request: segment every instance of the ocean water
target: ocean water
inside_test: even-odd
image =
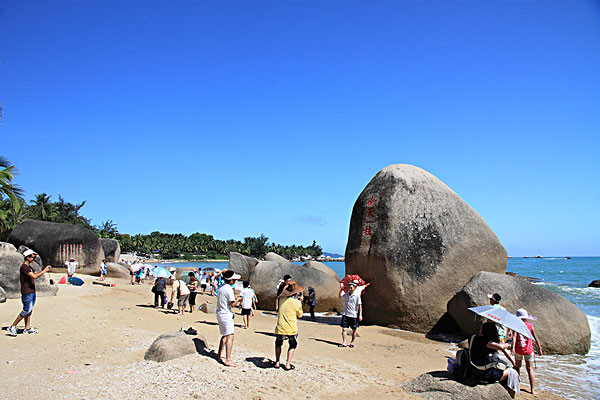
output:
[[[573,303],[584,312],[587,316],[590,327],[592,344],[590,352],[584,356],[577,355],[559,356],[536,356],[537,369],[536,374],[537,388],[555,393],[568,399],[600,399],[600,288],[588,288],[587,285],[592,281],[600,278],[600,257],[573,257],[569,260],[562,257],[545,257],[543,258],[513,258],[508,260],[507,271],[526,276],[534,277],[542,280],[536,284],[561,295]],[[223,268],[227,268],[228,262],[216,263],[187,263],[165,264],[160,265],[181,267],[185,266]],[[341,262],[325,262],[342,278],[345,274],[345,264]],[[527,374],[523,365],[521,372],[522,383],[528,388]]]

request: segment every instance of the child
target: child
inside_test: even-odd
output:
[[[534,371],[532,367],[532,363],[534,359],[534,349],[533,340],[518,333],[516,333],[513,343],[513,350],[515,357],[515,368],[519,374],[522,363],[522,359],[525,358],[526,368],[530,383],[531,394],[536,395],[535,386],[535,380]],[[530,331],[537,345],[539,355],[542,355],[542,349],[539,341],[535,333],[532,323],[527,321],[535,321],[537,318],[528,314],[527,310],[523,309],[518,309],[516,315],[521,318]]]
[[[254,292],[249,286],[249,281],[243,281],[243,288],[240,293],[241,303],[242,308],[241,313],[244,324],[244,329],[248,329],[249,327],[250,316],[255,305],[255,297]]]

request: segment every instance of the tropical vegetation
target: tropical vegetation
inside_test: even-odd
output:
[[[119,240],[122,252],[133,252],[171,259],[179,258],[190,259],[208,258],[213,259],[222,259],[228,257],[229,252],[236,252],[255,257],[262,257],[268,252],[274,252],[285,257],[311,256],[316,257],[322,254],[322,248],[314,241],[308,246],[289,245],[289,246],[269,242],[269,238],[262,234],[257,237],[245,237],[243,241],[231,239],[227,240],[216,239],[211,235],[198,232],[190,235],[162,233],[157,231],[148,235],[120,233],[115,222],[109,219],[96,226],[88,219],[79,213],[86,203],[72,204],[59,195],[58,201],[52,201],[52,196],[45,193],[36,194],[28,205],[24,200],[24,191],[13,183],[15,169],[6,158],[0,157],[0,240],[6,240],[14,227],[19,223],[28,218],[42,221],[73,224],[93,230],[102,238],[113,238]]]

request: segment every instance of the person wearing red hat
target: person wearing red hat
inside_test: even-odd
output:
[[[20,269],[21,298],[23,306],[23,309],[12,324],[8,329],[8,336],[17,336],[17,331],[16,326],[25,318],[25,328],[23,333],[28,334],[36,334],[37,332],[31,326],[31,316],[36,299],[35,280],[50,270],[50,265],[47,266],[39,272],[36,272],[31,265],[37,255],[33,250],[29,249],[23,253],[24,258],[24,262]]]

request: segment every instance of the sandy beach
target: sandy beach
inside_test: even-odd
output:
[[[40,332],[36,335],[0,336],[0,343],[3,355],[0,368],[3,383],[0,388],[0,395],[5,398],[68,399],[208,398],[239,399],[273,399],[285,397],[295,399],[338,399],[341,393],[362,392],[378,398],[411,399],[419,398],[406,393],[398,385],[425,372],[445,370],[450,344],[428,340],[424,335],[376,326],[361,326],[355,349],[339,348],[340,331],[335,318],[324,318],[316,322],[305,320],[299,321],[299,346],[293,360],[296,369],[292,371],[271,368],[270,362],[273,358],[275,317],[274,313],[258,311],[252,319],[250,330],[241,329],[241,316],[236,315],[236,330],[233,358],[239,367],[227,368],[210,356],[195,354],[162,363],[143,361],[145,351],[158,335],[190,326],[206,337],[210,348],[216,350],[220,336],[215,315],[199,312],[178,316],[161,309],[154,309],[150,284],[132,286],[123,280],[109,279],[116,287],[93,286],[91,276],[80,275],[86,284],[81,287],[62,285],[56,297],[38,297],[31,324]],[[10,299],[0,306],[0,319],[5,330],[21,308],[20,299]],[[196,302],[215,301],[215,297],[199,294]],[[548,393],[542,392],[534,398],[560,399]],[[528,399],[535,397],[523,391],[518,398]],[[60,275],[51,273],[50,277],[58,280]]]

